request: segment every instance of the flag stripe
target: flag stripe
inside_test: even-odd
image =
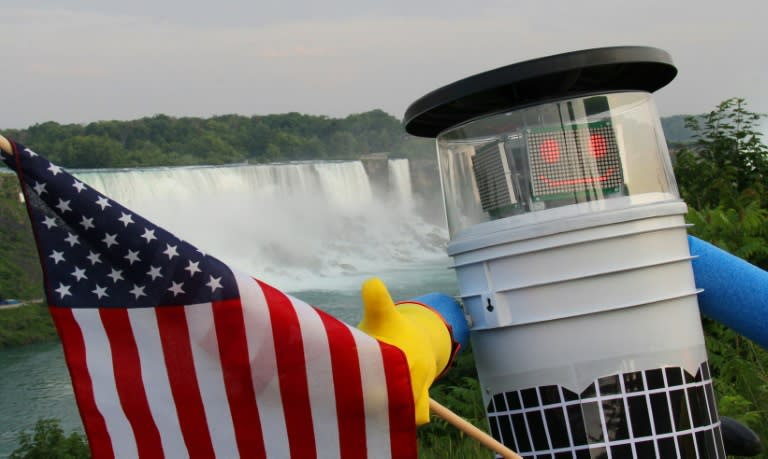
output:
[[[93,382],[94,398],[98,409],[104,416],[108,433],[113,440],[112,444],[115,457],[119,459],[124,458],[134,458],[138,456],[138,451],[134,432],[121,405],[114,373],[111,347],[99,314],[99,309],[73,309],[73,315],[83,334],[86,350],[86,363]]]
[[[123,411],[135,435],[139,457],[162,457],[163,453],[159,432],[150,412],[144,386],[134,383],[142,380],[141,369],[138,352],[128,317],[127,310],[122,308],[103,308],[98,311],[110,346],[116,388]]]
[[[213,448],[206,420],[193,361],[189,332],[186,323],[185,308],[175,306],[157,307],[157,319],[163,351],[163,355],[169,378],[171,390],[179,418],[181,429],[187,449],[191,458],[209,458],[214,456]]]
[[[49,311],[53,319],[62,342],[65,358],[68,366],[77,403],[84,426],[85,431],[88,436],[92,457],[96,459],[114,458],[114,454],[104,418],[97,408],[93,391],[92,381],[86,363],[86,348],[82,333],[74,317],[71,309],[50,306]]]
[[[392,458],[389,438],[389,429],[388,392],[386,386],[386,377],[383,367],[383,361],[379,342],[358,330],[352,330],[358,352],[366,423],[365,425],[367,450],[371,458]]]
[[[237,281],[244,308],[243,312],[254,393],[257,398],[257,406],[260,413],[268,413],[268,421],[261,423],[262,432],[253,433],[260,436],[264,444],[267,457],[290,457],[290,453],[286,426],[278,377],[275,350],[271,324],[265,318],[270,317],[263,291],[255,280],[248,276],[237,274]]]
[[[206,304],[189,305],[185,307],[187,326],[189,332],[193,361],[204,411],[208,426],[215,457],[238,457],[237,444],[222,371],[218,342],[212,306],[211,302]]]
[[[296,312],[287,296],[281,292],[266,284],[257,281],[263,290],[269,311],[270,322],[272,323],[275,346],[277,367],[284,411],[291,457],[316,457],[316,445],[312,422],[303,344]],[[284,395],[290,393],[290,398]]]
[[[301,329],[305,356],[307,377],[310,382],[308,387],[311,406],[311,417],[318,457],[325,458],[338,458],[340,454],[338,424],[331,421],[337,418],[332,365],[327,332],[317,310],[302,301],[295,298],[289,297],[297,313]]]
[[[392,448],[392,458],[417,457],[416,443],[408,440],[416,435],[414,413],[415,415],[415,402],[413,398],[410,377],[407,364],[407,359],[403,351],[394,346],[380,342],[384,364],[383,368],[386,375],[386,385],[388,392],[390,431],[390,440]]]
[[[218,301],[213,304],[214,318],[225,387],[234,426],[238,449],[240,457],[265,457],[265,452],[261,435],[261,424],[253,386],[242,308],[239,300]]]
[[[146,393],[148,404],[160,435],[164,451],[176,458],[183,459],[189,457],[182,433],[171,389],[167,371],[163,359],[158,357],[163,353],[157,321],[156,308],[129,308],[128,315],[135,340],[141,366],[142,382],[144,387],[149,388]]]
[[[367,454],[365,413],[362,398],[362,383],[356,343],[352,334],[347,326],[319,310],[320,317],[327,331],[333,371],[333,383],[335,394],[339,440],[341,446],[340,457],[344,459],[360,457]]]

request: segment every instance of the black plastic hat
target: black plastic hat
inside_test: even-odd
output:
[[[678,73],[668,52],[652,47],[626,46],[592,49],[572,52],[545,57],[505,66],[466,78],[430,92],[410,105],[404,115],[405,130],[412,135],[427,137],[435,137],[444,130],[484,115],[558,99],[619,91],[638,91],[653,92],[668,84]]]

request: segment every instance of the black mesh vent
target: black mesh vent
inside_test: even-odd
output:
[[[524,457],[563,457],[607,458],[609,450],[611,458],[725,458],[708,364],[704,362],[694,378],[678,366],[625,373],[602,377],[577,394],[558,386],[543,386],[494,395],[486,408],[491,426],[504,426],[491,429],[494,437]]]

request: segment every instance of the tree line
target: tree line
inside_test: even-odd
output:
[[[133,167],[236,163],[247,161],[264,162],[317,159],[355,159],[367,153],[386,152],[398,157],[434,155],[433,141],[407,135],[396,118],[380,110],[374,110],[341,118],[292,113],[261,116],[224,115],[208,118],[184,117],[178,118],[160,115],[129,121],[100,121],[87,124],[60,124],[50,121],[19,130],[6,130],[5,135],[29,146],[56,163],[70,168]]]
[[[354,159],[369,153],[386,152],[395,157],[416,157],[434,159],[435,153],[434,140],[408,136],[399,120],[380,109],[341,118],[292,113],[261,116],[225,115],[208,118],[155,116],[129,121],[100,121],[87,124],[61,124],[51,121],[20,129],[5,130],[4,134],[34,149],[54,162],[67,168],[103,168],[231,164],[248,161],[259,163],[297,160]],[[670,145],[685,143],[691,139],[692,131],[683,124],[683,115],[661,119]]]

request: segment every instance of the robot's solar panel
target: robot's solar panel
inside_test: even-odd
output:
[[[509,169],[504,154],[503,146],[494,144],[478,150],[472,159],[474,172],[482,207],[486,211],[500,208],[517,202],[509,178]]]
[[[531,180],[534,198],[547,199],[569,193],[575,193],[593,190],[615,190],[621,187],[623,179],[619,149],[612,126],[607,121],[588,125],[571,126],[548,130],[531,130],[527,132],[526,139],[530,160]]]

